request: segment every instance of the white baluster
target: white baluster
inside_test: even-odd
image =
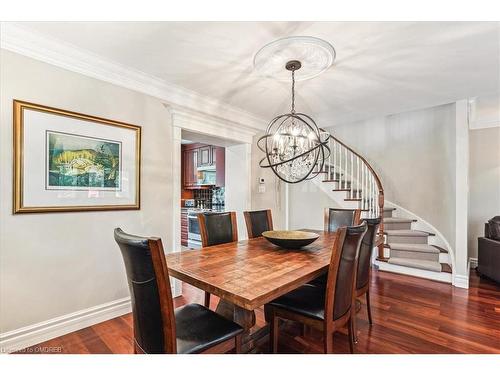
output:
[[[344,174],[343,173],[342,157],[343,151],[342,147],[343,147],[340,143],[339,145],[339,183],[339,188],[342,188],[342,182]]]
[[[372,184],[372,192],[371,196],[372,196],[372,208],[373,216],[371,217],[375,217],[375,209],[376,205],[375,198],[375,187],[374,176],[372,172],[371,176]]]
[[[368,172],[368,180],[369,198],[369,213],[370,217],[372,217],[373,205],[372,195],[371,186],[372,188],[371,179],[371,174],[372,173]]]
[[[369,210],[369,200],[368,181],[368,169],[366,165],[365,164],[364,175],[364,188],[366,192],[366,198],[365,209],[368,210]],[[367,214],[368,216],[368,213]]]
[[[333,179],[335,179],[335,176],[338,169],[336,163],[336,146],[337,144],[335,140],[333,140],[333,158],[334,174]]]
[[[344,187],[342,188],[346,189],[347,188],[347,184],[348,164],[348,151],[346,147],[344,147],[345,151],[345,156],[344,154],[345,160],[344,177]]]
[[[328,155],[328,177],[325,179],[329,180],[331,179],[332,171],[332,153],[330,150],[330,155]],[[331,137],[328,142],[328,145],[330,148],[331,151],[331,139],[332,141]]]
[[[328,179],[330,180],[331,178],[332,160],[332,146],[333,142],[331,137],[329,143],[330,150],[330,153],[328,157],[329,167]]]
[[[343,155],[344,154],[343,149],[344,146],[342,144],[340,147],[340,169],[342,173],[340,180],[339,188],[342,189],[343,187],[343,181],[345,181],[345,178],[344,167],[342,163]]]
[[[357,161],[356,166],[357,164],[356,171],[356,182],[357,192],[356,196],[358,199],[361,198],[360,191],[360,169],[359,171],[360,165],[360,159],[357,155],[356,159]]]
[[[353,152],[350,152],[350,173],[351,179],[350,177],[351,182],[350,187],[350,198],[353,198],[353,189],[354,185],[353,170],[354,165],[353,158]]]
[[[363,196],[362,207],[361,207],[364,211],[366,205],[366,201],[367,193],[364,186],[365,174],[365,167],[364,162],[361,167],[361,188],[363,191]]]
[[[373,218],[375,215],[375,209],[376,205],[375,198],[375,186],[374,177],[373,173],[371,174],[372,178],[372,194],[373,210]]]

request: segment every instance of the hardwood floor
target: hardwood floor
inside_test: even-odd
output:
[[[480,278],[472,270],[469,290],[455,288],[447,284],[385,272],[373,271],[371,283],[372,305],[374,325],[370,327],[367,321],[365,300],[358,315],[358,343],[355,348],[356,353],[500,353],[500,286],[490,281]],[[48,352],[61,353],[132,353],[132,315],[128,314],[45,342],[22,351],[26,353]],[[282,325],[279,341],[279,350],[283,353],[318,353],[322,351],[322,338],[319,332],[307,330],[305,336],[301,336],[300,326],[288,322]],[[175,299],[176,307],[191,302],[203,304],[204,292],[186,284],[183,289],[183,296]],[[334,337],[334,349],[336,353],[348,353],[348,339],[343,333],[336,333]],[[265,324],[263,310],[256,311],[258,327]],[[262,343],[261,352],[267,351],[267,343]],[[213,297],[211,303],[213,309],[216,305],[217,298]]]

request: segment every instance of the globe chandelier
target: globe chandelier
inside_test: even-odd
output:
[[[272,119],[267,127],[265,135],[259,138],[257,144],[259,148],[266,155],[259,161],[259,166],[263,168],[271,168],[277,177],[287,183],[296,183],[314,178],[324,170],[325,161],[330,157],[330,151],[328,144],[330,134],[317,126],[312,117],[304,113],[296,112],[295,105],[295,92],[296,72],[303,67],[302,61],[295,59],[290,59],[281,67],[291,72],[291,109],[289,113],[279,115]],[[316,58],[316,63],[310,64],[311,68],[303,74],[302,79],[307,79],[317,75],[324,71],[332,64],[335,57],[335,52],[330,44],[320,39],[309,37],[292,37],[279,40],[264,47],[256,56],[254,63],[257,69],[258,65],[265,66],[259,55],[273,56],[270,60],[275,62],[285,55],[283,45],[295,47],[293,51],[298,52],[297,45],[307,52],[301,53],[306,60],[312,57],[309,51],[313,50],[312,58]],[[317,64],[317,56],[322,57],[321,61]],[[272,53],[267,51],[273,49]]]

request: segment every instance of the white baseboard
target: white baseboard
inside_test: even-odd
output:
[[[130,297],[124,298],[65,315],[38,323],[0,334],[0,353],[8,353],[22,349],[66,334],[131,312],[131,306]]]
[[[460,275],[455,275],[453,278],[453,286],[461,288],[468,289],[469,287],[469,278],[468,276]]]
[[[407,267],[380,261],[375,260],[374,263],[380,271],[384,271],[402,274],[433,280],[442,282],[451,283],[452,281],[452,276],[450,273],[442,272],[438,272]]]
[[[469,289],[469,274],[465,275],[460,275],[454,274],[453,276],[453,280],[452,285],[459,288]],[[472,259],[474,258],[469,258],[467,266],[468,273],[471,268],[472,266]]]

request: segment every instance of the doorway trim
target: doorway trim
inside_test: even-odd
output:
[[[175,252],[181,251],[181,208],[180,204],[181,200],[181,146],[182,130],[187,130],[193,132],[225,139],[239,143],[247,144],[249,153],[247,166],[249,178],[246,181],[249,195],[247,204],[250,209],[251,201],[251,146],[253,142],[253,137],[263,130],[248,127],[239,123],[197,112],[192,111],[178,106],[166,106],[171,114],[172,128],[172,204],[172,223],[170,231],[170,239],[169,244],[171,249]],[[174,297],[182,295],[181,284],[179,280],[173,278],[173,289]]]

